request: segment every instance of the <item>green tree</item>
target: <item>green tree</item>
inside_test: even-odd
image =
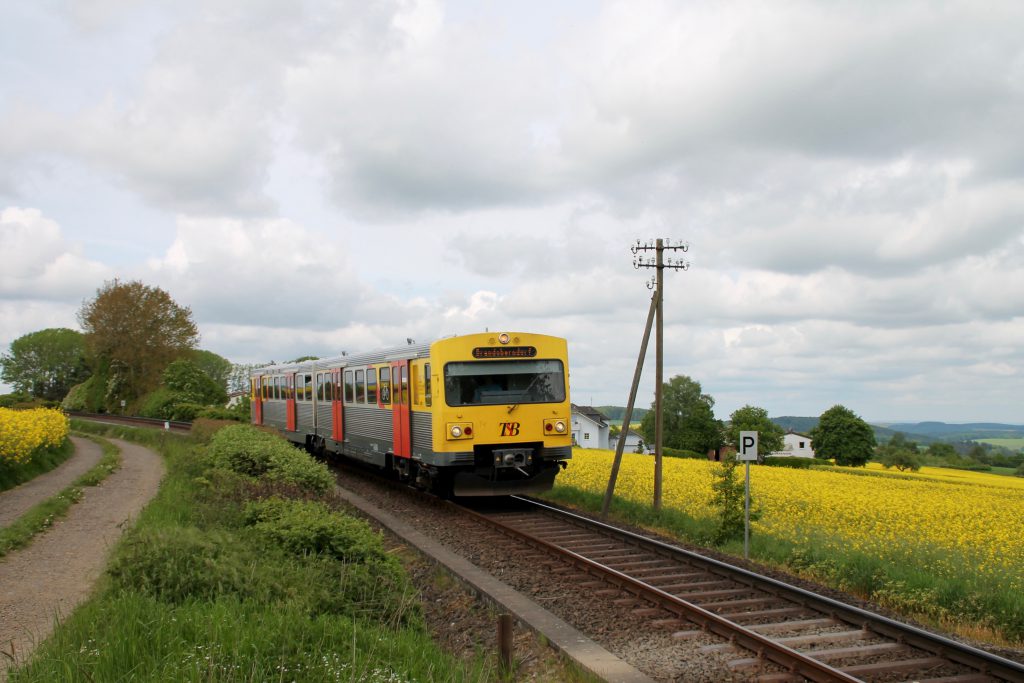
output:
[[[663,409],[663,446],[671,448],[688,450],[703,453],[722,445],[722,424],[714,418],[713,409],[714,401],[711,395],[703,394],[700,383],[684,375],[678,375],[663,385],[662,393]],[[643,417],[640,430],[647,442],[653,444],[655,440],[655,406],[652,402],[652,409]]]
[[[224,386],[216,382],[197,365],[190,361],[181,359],[174,361],[168,365],[163,374],[163,382],[166,387],[180,396],[182,401],[203,405],[214,405],[223,406],[227,400],[227,395]]]
[[[919,456],[916,451],[912,451],[904,446],[890,444],[879,447],[878,452],[877,460],[887,469],[895,467],[898,471],[915,471],[919,470],[922,464]]]
[[[906,437],[902,432],[897,431],[890,439],[889,444],[890,445],[898,449],[905,450],[915,453],[917,453],[919,449],[917,442],[909,440]]]
[[[811,430],[810,435],[813,441],[816,458],[834,458],[838,465],[849,466],[864,466],[873,454],[876,443],[872,428],[862,419],[852,411],[841,405],[835,405],[820,415],[818,426]]]
[[[226,389],[232,372],[233,365],[229,360],[213,352],[206,350],[197,349],[192,352],[190,360],[208,376],[219,386]]]
[[[57,401],[63,399],[71,387],[83,381],[89,374],[85,359],[85,345],[82,333],[64,328],[50,328],[27,334],[13,341],[10,346],[10,354],[0,356],[0,378],[14,386],[16,390],[40,398]]]
[[[103,389],[108,408],[123,399],[133,400],[160,384],[162,373],[169,363],[185,355],[196,346],[199,336],[189,308],[178,305],[164,290],[135,281],[125,283],[115,280],[106,283],[98,290],[95,298],[84,303],[78,314],[80,323],[85,333],[87,352],[90,363],[105,380],[97,389]]]
[[[783,450],[784,444],[784,432],[782,428],[770,420],[766,409],[749,405],[746,405],[732,412],[725,436],[727,443],[738,449],[741,431],[758,431],[758,460],[762,463],[766,454]]]
[[[984,464],[992,464],[989,450],[985,448],[982,444],[974,444],[966,456],[971,459]]]
[[[926,453],[930,456],[938,459],[949,460],[959,460],[959,455],[952,444],[941,442],[934,442],[928,446]]]

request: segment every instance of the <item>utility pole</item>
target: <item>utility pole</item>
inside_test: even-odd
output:
[[[643,244],[639,240],[630,248],[634,255],[633,268],[656,268],[656,275],[647,283],[648,289],[655,289],[656,313],[655,443],[655,472],[653,506],[656,511],[660,511],[662,499],[663,443],[663,413],[662,404],[663,362],[664,354],[663,350],[664,286],[663,274],[666,267],[675,270],[689,270],[690,263],[680,258],[664,259],[664,250],[688,252],[689,244],[681,242],[673,245],[670,240],[658,238],[653,244],[649,241]],[[650,251],[655,251],[654,257],[637,254]],[[628,429],[628,424],[624,424],[624,429]],[[650,322],[648,320],[648,334]],[[646,350],[646,336],[644,348]]]

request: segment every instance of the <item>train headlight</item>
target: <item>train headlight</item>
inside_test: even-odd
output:
[[[472,423],[461,422],[463,423],[447,423],[446,428],[448,433],[447,440],[461,440],[472,439],[473,431]]]
[[[498,340],[500,344],[505,345],[510,342],[510,336],[506,333],[502,333],[498,336]]]
[[[565,435],[568,431],[568,422],[563,418],[557,418],[553,419],[546,419],[543,423],[543,429],[545,434],[550,435]]]

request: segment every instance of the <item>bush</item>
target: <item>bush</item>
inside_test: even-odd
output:
[[[208,452],[214,465],[253,477],[262,477],[288,484],[294,484],[311,491],[323,493],[331,489],[334,483],[333,478],[326,466],[316,461],[281,438],[247,425],[237,424],[219,430],[211,437]]]
[[[73,386],[63,400],[61,404],[64,410],[76,412],[85,412],[87,408],[88,388],[88,384],[92,378],[84,382]]]
[[[172,414],[176,405],[184,400],[180,394],[166,387],[161,387],[142,397],[140,404],[137,410],[138,414],[144,417],[164,419],[173,419]]]
[[[201,443],[208,443],[214,434],[218,431],[223,428],[237,423],[233,421],[208,418],[204,416],[199,416],[193,421],[190,433],[192,437]]]
[[[223,386],[219,385],[196,364],[187,360],[176,360],[168,365],[163,374],[162,378],[165,386],[183,397],[183,402],[205,405],[223,405],[227,400],[226,392]]]
[[[708,458],[706,454],[701,454],[691,450],[663,447],[662,450],[663,455],[669,457],[692,459],[707,460]]]
[[[292,553],[324,555],[349,562],[390,562],[395,560],[384,552],[380,537],[363,521],[331,511],[324,503],[314,501],[272,498],[250,503],[245,507],[245,521],[262,535]]]
[[[247,412],[245,416],[240,415],[237,410],[229,408],[215,407],[204,407],[197,413],[196,418],[203,418],[211,420],[229,420],[235,422],[248,422],[249,416]]]
[[[814,463],[813,459],[808,458],[781,456],[773,456],[765,458],[761,464],[776,467],[788,467],[798,469],[809,469]]]

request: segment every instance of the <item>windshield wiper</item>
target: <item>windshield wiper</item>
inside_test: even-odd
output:
[[[523,397],[527,397],[532,389],[535,385],[540,379],[543,375],[538,372],[527,386],[525,390],[521,394],[520,402]],[[506,414],[511,414],[518,406],[521,403],[517,402],[509,407]]]

